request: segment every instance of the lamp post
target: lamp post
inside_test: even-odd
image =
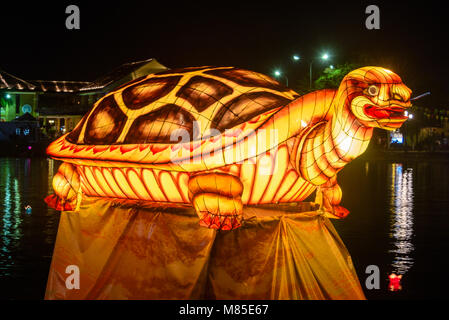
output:
[[[274,72],[275,77],[278,78],[282,75],[282,72],[278,69],[277,68]],[[299,55],[295,54],[292,56],[292,60],[295,62],[299,61],[301,59]],[[285,74],[284,76],[286,81],[286,85],[288,88],[288,78]]]
[[[313,67],[313,63],[316,59],[317,58],[313,58],[310,60],[309,67],[309,84],[310,90],[312,87],[312,81]],[[328,60],[330,57],[328,53],[325,53],[321,55],[320,59],[324,61]],[[302,59],[301,58],[299,55],[295,54],[291,57],[294,62],[298,62]],[[282,76],[282,72],[278,69],[277,68],[274,72],[275,77],[278,78],[281,76]],[[287,76],[284,75],[286,82],[287,87],[288,85],[288,80]],[[333,69],[333,66],[331,66],[331,69]]]
[[[309,67],[309,84],[310,90],[312,87],[312,67],[314,60],[313,58],[310,62]],[[321,56],[321,60],[325,61],[329,59],[329,55],[326,53],[325,53]]]
[[[310,90],[312,87],[312,81],[313,67],[313,63],[315,60],[315,58],[314,58],[310,60],[309,67],[309,84]],[[325,61],[329,59],[330,57],[328,53],[324,53],[320,58],[321,60]],[[296,62],[300,60],[300,56],[295,54],[295,55],[292,56],[294,62]],[[331,69],[333,69],[333,66],[331,66]]]
[[[283,73],[279,70],[275,70],[274,73],[275,77],[280,77],[282,74]],[[288,88],[288,77],[286,76],[284,76],[286,80],[286,85]]]

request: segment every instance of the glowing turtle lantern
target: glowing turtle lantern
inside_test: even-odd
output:
[[[395,73],[380,67],[364,67],[351,72],[344,78],[338,90],[320,90],[301,96],[265,75],[231,67],[201,67],[172,70],[146,76],[121,86],[98,101],[73,131],[59,138],[49,146],[47,152],[52,158],[64,161],[52,182],[56,194],[46,198],[47,203],[59,210],[76,210],[84,196],[118,198],[168,203],[193,204],[203,226],[216,229],[231,230],[241,226],[243,205],[275,204],[302,201],[317,189],[316,201],[327,217],[344,218],[349,212],[339,205],[343,195],[335,177],[343,167],[366,150],[375,127],[394,131],[408,118],[403,114],[410,105],[410,90]]]

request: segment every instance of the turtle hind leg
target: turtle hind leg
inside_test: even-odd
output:
[[[211,173],[202,173],[190,177],[188,185],[190,199],[200,219],[200,225],[210,228],[220,230],[232,230],[241,226],[243,214],[243,207],[241,197],[243,190],[243,186],[239,178],[229,174],[213,172]]]
[[[342,194],[341,188],[338,186],[335,176],[326,183],[318,187],[315,202],[320,205],[320,209],[327,213],[329,217],[338,219],[345,218],[349,214],[348,210],[340,205]]]
[[[57,173],[53,176],[53,188],[55,193],[45,198],[45,202],[51,207],[57,210],[62,211],[72,211],[78,209],[81,201],[81,189],[80,178],[75,166],[71,164],[67,163],[63,163],[59,168]]]

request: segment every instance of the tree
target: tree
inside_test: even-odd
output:
[[[361,66],[357,64],[351,63],[343,63],[345,64],[338,65],[332,69],[328,67],[324,70],[322,75],[315,81],[315,89],[326,89],[324,88],[334,89],[338,88],[345,75]]]

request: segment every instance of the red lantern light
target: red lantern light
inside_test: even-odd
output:
[[[396,275],[395,273],[391,273],[393,274],[389,275],[389,285],[388,287],[390,291],[398,291],[402,289],[402,287],[400,282],[402,278],[402,275]]]

